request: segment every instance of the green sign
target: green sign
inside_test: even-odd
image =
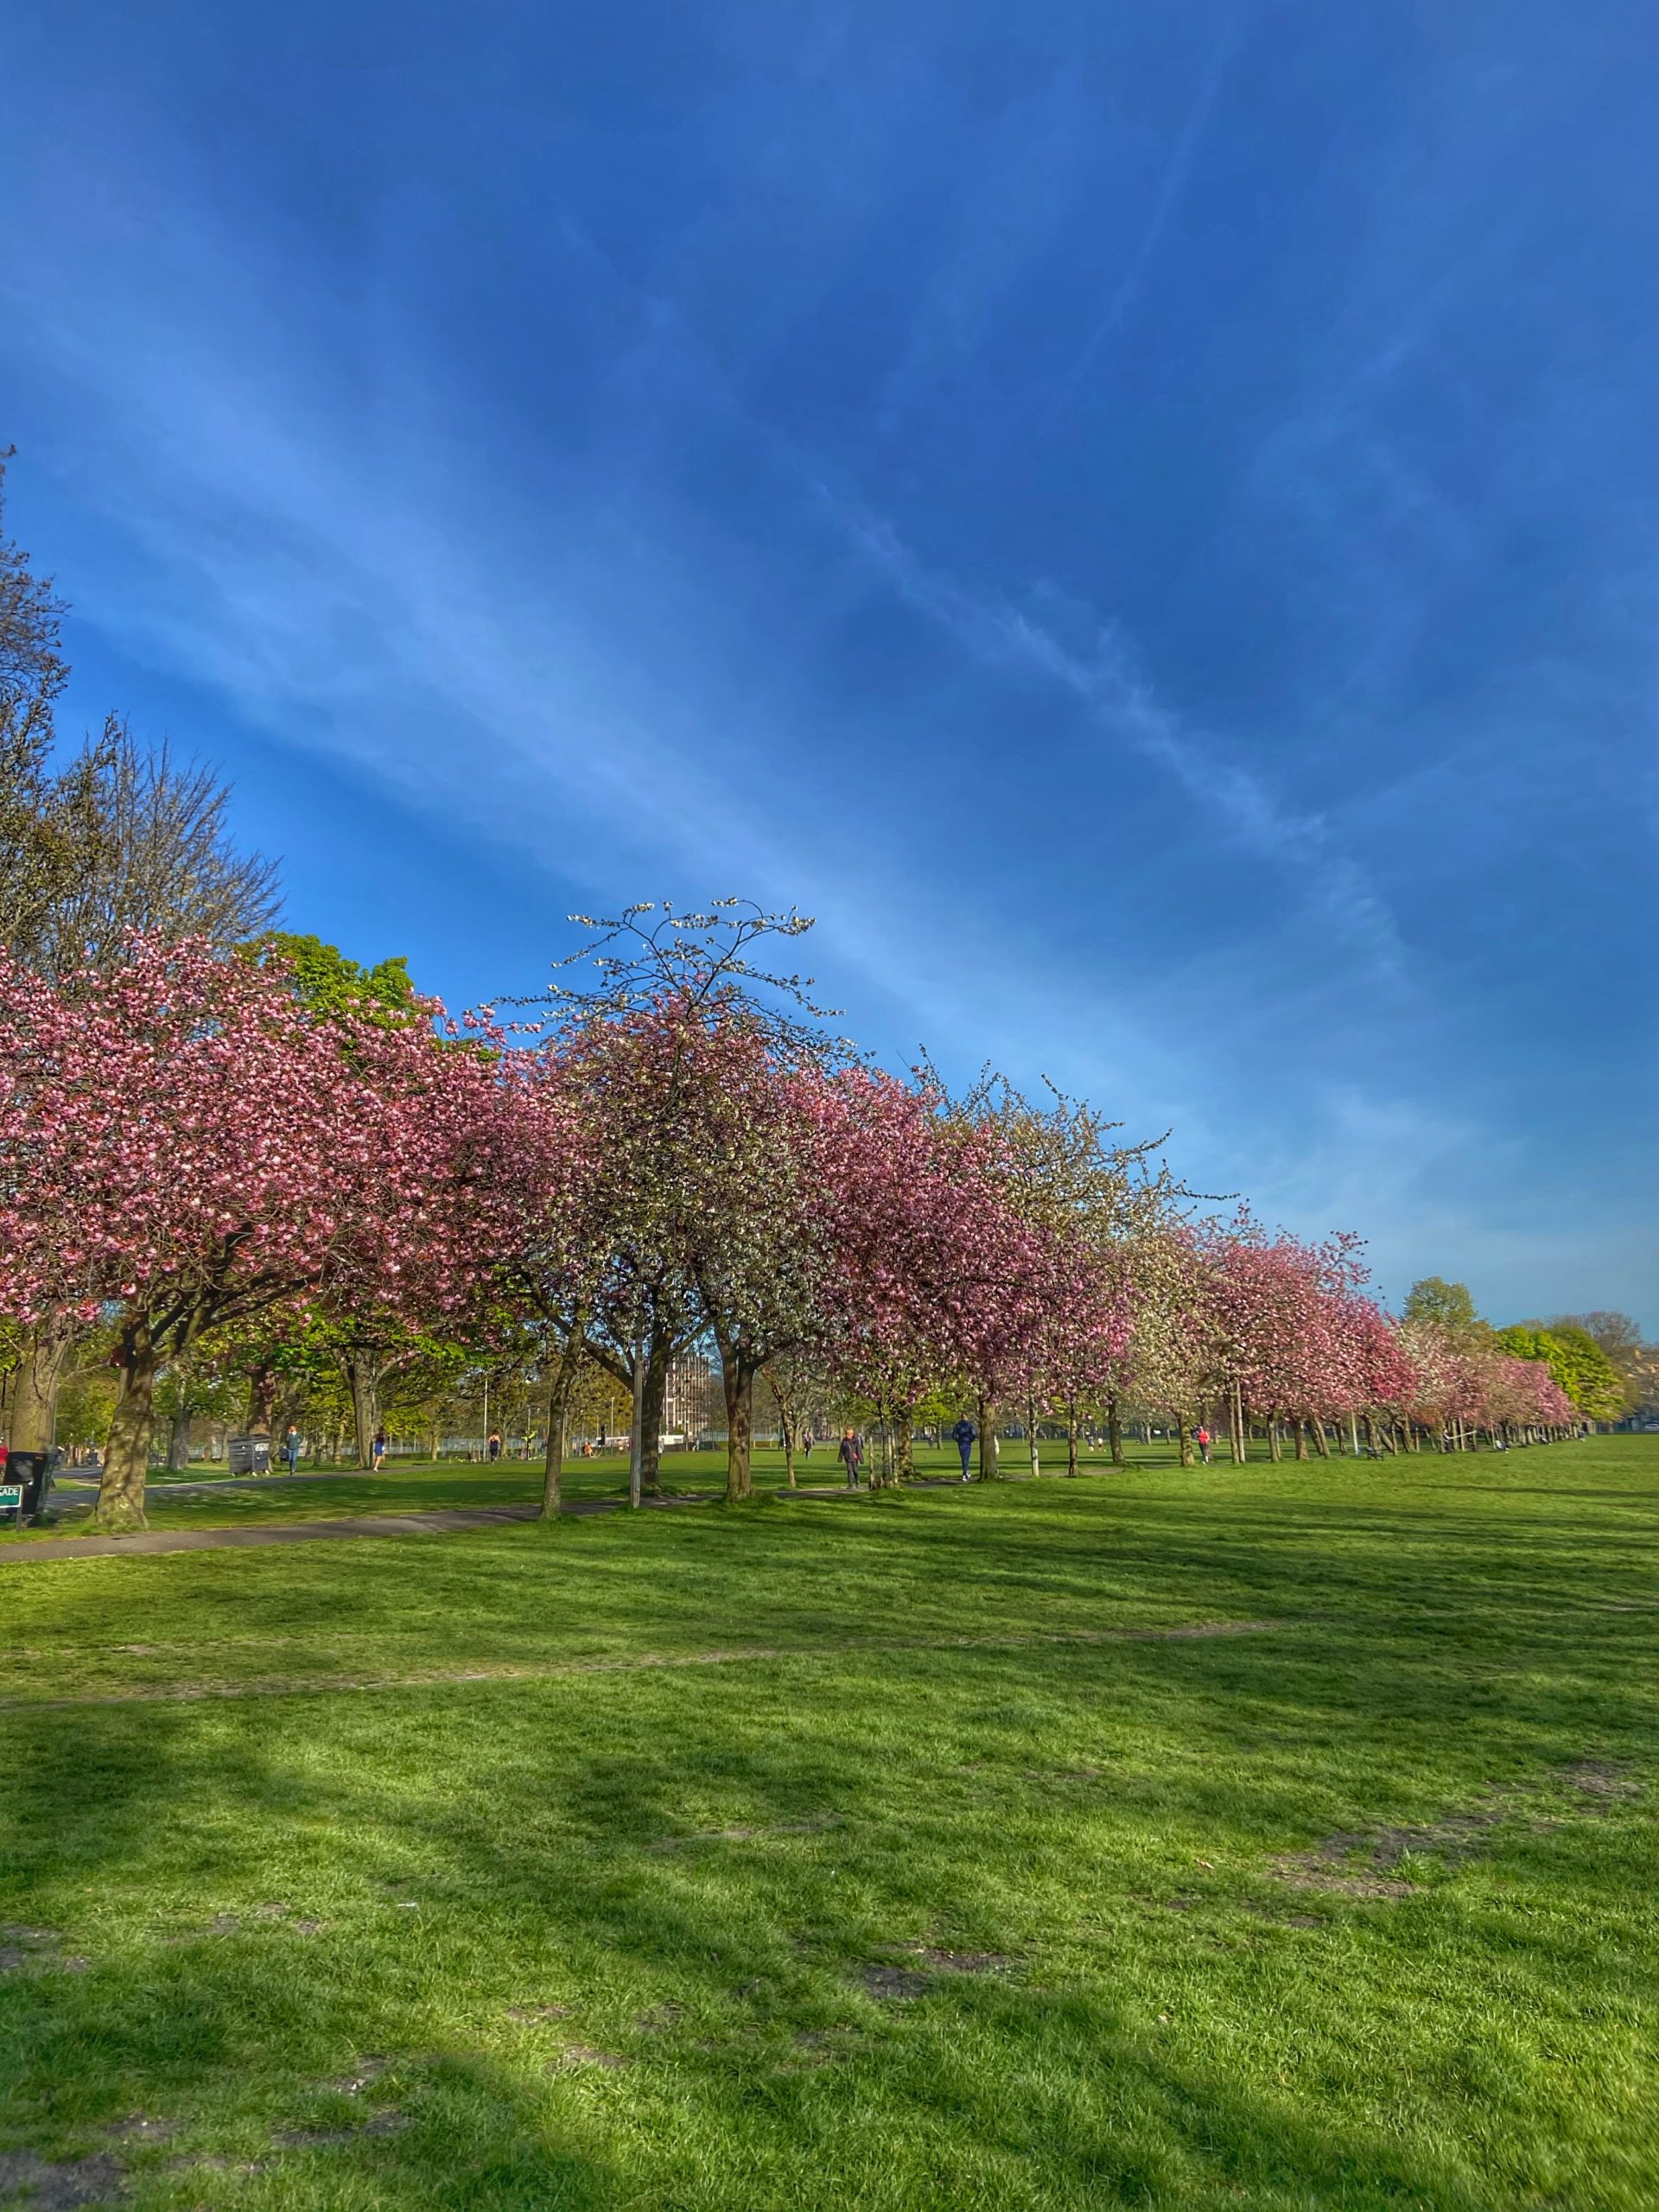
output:
[[[23,1486],[16,1484],[0,1484],[0,1510],[13,1508],[21,1510],[23,1499]]]

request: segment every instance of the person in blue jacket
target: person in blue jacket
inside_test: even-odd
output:
[[[976,1431],[972,1422],[964,1415],[957,1421],[950,1433],[960,1452],[962,1471],[961,1478],[964,1483],[969,1480],[969,1468],[971,1451],[976,1438]]]

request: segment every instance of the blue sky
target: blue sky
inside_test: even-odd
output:
[[[291,918],[366,958],[405,950],[420,981],[461,1003],[537,987],[576,908],[734,890],[818,915],[814,964],[857,1033],[887,1056],[1052,1077],[1171,1141],[1180,1169],[1294,1228],[1358,1227],[1391,1295],[1427,1271],[1466,1278],[1493,1315],[1622,1304],[1659,1327],[1655,1253],[1659,403],[1659,58],[1643,10],[1613,0],[988,5],[969,0],[431,4],[56,5],[10,12],[0,156],[0,436],[16,441],[12,526],[73,597],[74,720],[118,706],[233,777],[241,833],[283,858]]]

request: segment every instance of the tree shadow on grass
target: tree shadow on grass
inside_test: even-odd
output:
[[[140,2113],[174,2133],[119,2138],[135,2205],[521,2209],[626,2205],[685,2212],[1171,2205],[1427,2204],[1450,2212],[1520,2200],[1442,2145],[1450,2107],[1423,2080],[1402,2076],[1427,2116],[1402,2133],[1328,2096],[1316,2069],[1273,2095],[1259,2080],[1278,1984],[1234,1974],[1220,2001],[1256,2081],[1148,2013],[1146,1992],[1240,1935],[1198,1905],[1173,1916],[1109,1890],[1115,1921],[1090,1974],[1044,1955],[1107,1871],[1141,1853],[1152,1882],[1212,1835],[1240,1856],[1317,1834],[1322,1792],[1268,1763],[1240,1783],[1204,1754],[1230,1730],[1281,1727],[1301,1747],[1357,1739],[1340,1786],[1382,1813],[1402,1789],[1399,1715],[1462,1721],[1450,1758],[1543,1761],[1641,1736],[1641,1683],[1619,1690],[1616,1653],[1587,1684],[1572,1622],[1528,1630],[1491,1679],[1475,1682],[1455,1641],[1376,1626],[1314,1639],[941,1654],[859,1651],[841,1664],[207,1705],[8,1713],[0,1793],[0,1918],[60,1935],[0,1980],[5,2125],[42,2156],[86,2155]],[[1188,1755],[1069,1808],[1020,1770],[1039,1745],[1132,1727]],[[1020,1963],[1006,1975],[926,1974],[914,1995],[874,1996],[861,1967],[914,1968],[913,1943],[1001,1951]],[[985,1603],[1014,1593],[1031,1626],[1078,1597],[1074,1567],[1020,1549]],[[1402,1990],[1419,1986],[1409,1923],[1360,1908],[1352,1957],[1392,1941]],[[904,1542],[911,1585],[965,1564],[965,1530]],[[1627,1995],[1618,1962],[1587,1952],[1567,1961],[1579,1998],[1604,2005]],[[423,1589],[463,1599],[480,1577],[431,1562]],[[618,1564],[596,1609],[622,1623],[629,1591]],[[871,1555],[852,1538],[817,1548],[842,1573]],[[1346,2013],[1312,2012],[1339,2043]]]
[[[594,2139],[588,2086],[548,2078],[543,2067],[433,2031],[420,1990],[359,1926],[316,1921],[282,1902],[279,1868],[272,1901],[246,1899],[247,1855],[232,1832],[235,1815],[301,1807],[293,1780],[219,1726],[204,1745],[201,1713],[150,1711],[10,1716],[0,1833],[0,2150],[39,2162],[38,2189],[73,2188],[82,2160],[115,2160],[125,2179],[108,2201],[130,2205],[314,2204],[325,2212],[355,2207],[608,2209],[624,2199],[623,2180]]]

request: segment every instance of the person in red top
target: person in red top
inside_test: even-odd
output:
[[[1200,1452],[1202,1463],[1207,1465],[1211,1464],[1211,1435],[1206,1426],[1201,1423],[1196,1433],[1196,1439]]]

